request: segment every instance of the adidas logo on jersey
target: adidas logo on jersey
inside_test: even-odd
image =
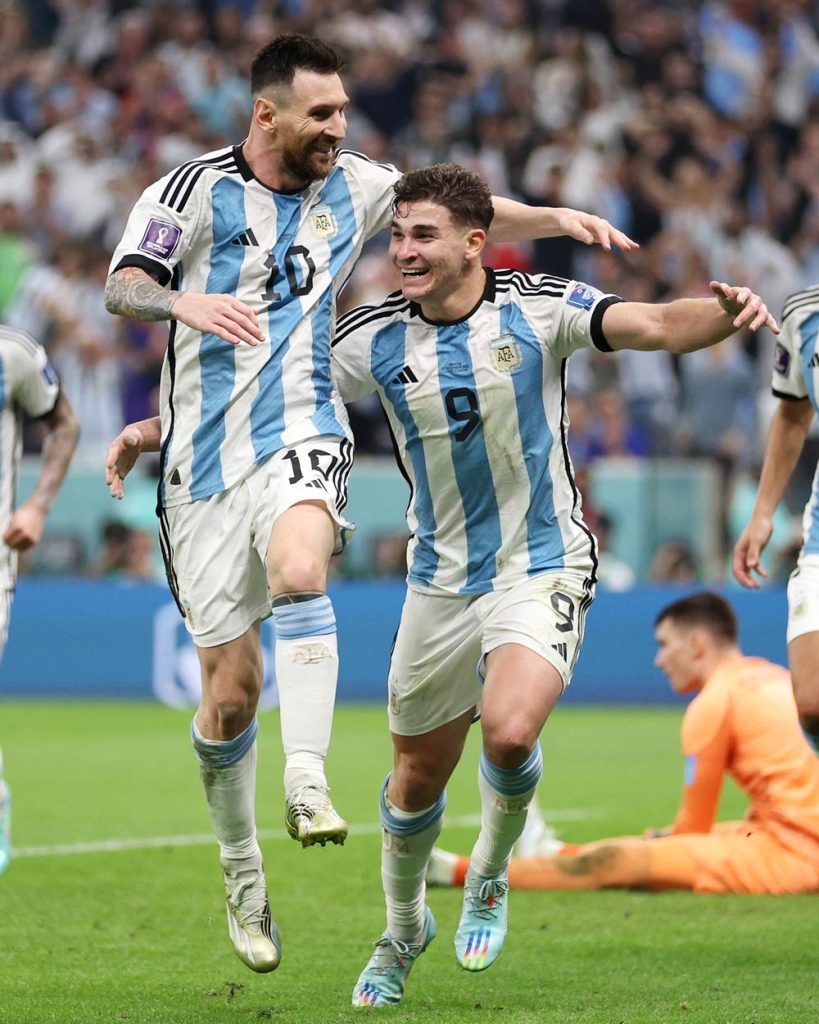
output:
[[[258,246],[259,243],[252,229],[248,228],[247,232],[244,232],[233,239],[231,244],[245,246]]]
[[[405,366],[401,372],[392,379],[391,383],[402,384],[417,383],[417,377],[409,366]]]

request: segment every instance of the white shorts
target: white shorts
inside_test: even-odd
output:
[[[347,500],[347,481],[352,461],[352,444],[344,438],[323,435],[279,451],[254,467],[246,477],[221,493],[200,500],[163,509],[160,516],[160,540],[169,583],[189,633],[198,647],[213,647],[242,636],[253,624],[271,613],[265,560],[273,525],[281,514],[300,502],[322,500],[337,525],[336,554],[342,550],[347,532],[355,528],[341,516]]]
[[[819,632],[819,564],[802,563],[790,575],[787,587],[788,609],[787,642],[790,643],[793,639],[810,632]]]
[[[484,659],[489,652],[506,643],[516,643],[533,650],[557,669],[566,689],[581,646],[586,612],[594,597],[593,583],[581,572],[561,570],[526,579],[510,589],[476,596],[441,595],[408,590],[390,664],[388,712],[391,732],[401,735],[422,735],[453,720],[465,712],[480,707]]]
[[[2,660],[7,642],[11,611],[14,594],[14,589],[0,589],[0,660]]]

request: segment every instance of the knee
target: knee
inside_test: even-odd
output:
[[[440,797],[444,787],[444,783],[433,765],[415,761],[396,765],[392,775],[389,790],[390,798],[403,810],[413,812],[423,810],[433,805]]]
[[[483,723],[483,744],[485,753],[491,763],[500,768],[511,769],[519,767],[527,760],[537,741],[537,734],[531,725],[522,718],[511,717],[505,721],[491,721]]]
[[[327,564],[322,558],[309,551],[297,550],[282,554],[270,572],[271,593],[275,596],[280,594],[317,592],[324,593],[326,586]]]

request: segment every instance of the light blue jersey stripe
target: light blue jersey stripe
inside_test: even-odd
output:
[[[201,411],[199,424],[193,433],[193,451],[190,494],[193,500],[223,490],[220,449],[225,437],[225,412],[229,405],[235,378],[235,348],[213,334],[203,334],[199,351],[201,374]],[[247,228],[244,200],[244,189],[241,183],[231,178],[222,178],[212,188],[213,224],[213,246],[211,252],[211,264],[206,289],[209,294],[236,294],[246,247],[230,245],[232,237]]]
[[[404,366],[406,343],[406,324],[397,322],[379,331],[373,336],[371,355],[371,373],[384,390],[385,398],[393,405],[396,416],[404,427],[407,453],[412,463],[414,479],[412,506],[417,521],[415,549],[408,576],[412,581],[427,584],[432,582],[439,563],[439,556],[435,548],[434,541],[437,528],[423,445],[415,420],[409,408],[405,386],[396,378]]]
[[[549,470],[549,459],[553,443],[543,403],[543,352],[534,332],[519,307],[506,303],[501,310],[501,329],[512,333],[524,347],[523,361],[527,367],[526,372],[512,373],[512,380],[515,392],[522,452],[530,483],[530,500],[526,518],[530,576],[546,569],[563,568],[565,560],[565,549],[555,513],[553,486]]]
[[[812,362],[817,353],[817,340],[819,340],[819,312],[814,312],[800,324],[800,348],[805,384],[813,407],[818,410],[815,380],[815,371]],[[810,526],[805,535],[803,547],[803,554],[819,554],[819,495],[817,495],[817,485],[819,481],[819,469],[817,473],[814,481],[810,503],[812,507]]]
[[[452,409],[459,413],[477,412],[477,389],[468,342],[469,326],[467,322],[439,327],[437,333],[438,374],[445,409],[450,420],[450,437],[452,460],[463,507],[467,549],[467,579],[459,593],[482,593],[492,589],[492,582],[497,574],[497,555],[502,543],[499,512],[481,421],[460,441],[458,435],[463,435],[468,420],[453,418]],[[464,367],[469,367],[468,372],[456,372]]]
[[[344,434],[344,429],[338,421],[331,401],[332,389],[330,367],[330,340],[333,299],[332,289],[328,289],[317,308],[312,320],[313,346],[313,368],[312,381],[316,396],[317,411],[313,419],[318,433]],[[330,177],[321,194],[322,203],[330,206],[337,223],[337,234],[330,241],[330,276],[334,282],[354,250],[356,233],[356,217],[344,171],[339,167]]]
[[[272,252],[278,272],[271,286],[272,294],[268,311],[268,331],[272,353],[258,375],[258,392],[251,406],[250,421],[253,447],[257,459],[279,448],[285,425],[285,401],[283,379],[283,361],[290,347],[290,335],[303,317],[300,299],[292,294],[288,273],[287,251],[291,246],[300,223],[302,197],[273,194],[276,211],[276,244]]]

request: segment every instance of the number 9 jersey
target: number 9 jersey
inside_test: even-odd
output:
[[[571,352],[587,346],[610,352],[601,325],[604,310],[619,299],[578,282],[509,270],[487,271],[486,289],[478,306],[459,322],[439,324],[424,319],[419,306],[395,292],[380,305],[355,308],[340,318],[333,346],[333,374],[345,401],[352,401],[374,391],[380,396],[394,436],[399,464],[412,489],[406,518],[412,535],[408,550],[408,585],[416,590],[468,595],[509,588],[528,577],[565,568],[584,573],[594,581],[597,563],[595,540],[581,516],[581,498],[575,486],[567,442],[566,363]]]
[[[111,264],[111,272],[136,266],[175,290],[232,295],[255,310],[267,341],[257,346],[235,346],[173,320],[161,383],[162,443],[161,503],[167,507],[204,498],[227,489],[267,455],[315,435],[350,436],[346,413],[330,378],[330,347],[337,295],[349,276],[366,240],[390,223],[397,169],[342,150],[330,175],[293,194],[274,191],[255,178],[238,145],[203,156],[174,170],[145,191],[133,210]]]

